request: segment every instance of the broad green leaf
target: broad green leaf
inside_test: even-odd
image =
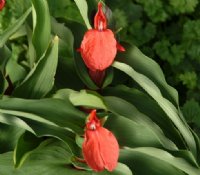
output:
[[[23,79],[26,75],[27,73],[25,69],[19,64],[18,65],[17,61],[12,57],[11,56],[7,63],[5,69],[6,67],[6,75],[9,76],[10,80],[11,80],[12,84],[15,84],[21,80],[23,80]]]
[[[16,127],[23,128],[25,130],[30,131],[30,132],[35,134],[35,133],[29,125],[28,127],[28,124],[26,122],[19,118],[13,115],[0,113],[0,123],[7,124],[5,125],[18,126]]]
[[[69,98],[71,93],[73,93],[77,92],[71,89],[61,89],[57,91],[53,96],[53,98],[58,98],[59,99],[66,100],[68,103],[70,99]]]
[[[1,144],[0,154],[10,151],[12,151],[14,148],[16,144],[18,139],[20,136],[24,131],[25,130],[21,128],[16,126],[10,126],[6,124],[0,123],[0,146]],[[0,117],[1,119],[1,114]]]
[[[27,119],[23,119],[34,131],[36,136],[41,137],[52,137],[62,141],[67,145],[68,145],[67,149],[71,154],[80,155],[79,149],[75,142],[75,133],[71,130],[68,128],[64,127],[54,126],[46,124],[29,119],[25,118]],[[81,132],[80,134],[82,134]]]
[[[84,114],[76,109],[70,102],[64,101],[60,99],[49,99],[35,100],[31,100],[15,98],[6,98],[8,99],[4,99],[0,100],[0,113],[5,114],[9,114],[18,116],[23,118],[26,119],[26,118],[32,120],[43,123],[49,125],[55,126],[59,126],[69,128],[77,133],[82,133],[83,131],[83,127],[85,122]]]
[[[78,106],[83,106],[93,108],[98,108],[107,110],[107,108],[104,103],[100,96],[96,95],[98,94],[91,91],[82,90],[81,92],[72,92],[69,97],[69,98],[73,105]]]
[[[67,145],[68,145],[68,149],[70,153],[75,155],[80,156],[80,151],[78,147],[75,142],[75,134],[70,131],[69,130],[68,128],[64,128],[56,126],[54,126],[43,123],[37,121],[22,117],[18,117],[8,114],[4,114],[0,113],[0,123],[2,123],[20,128],[21,128],[30,132],[38,137],[52,137],[58,139],[62,141]]]
[[[149,118],[145,115],[136,109],[136,107],[124,100],[120,98],[112,96],[107,96],[103,98],[108,110],[117,115],[120,115],[127,118],[128,119],[135,122],[134,125],[133,125],[134,127],[135,123],[138,124],[143,131],[150,134],[152,140],[154,139],[158,143],[159,147],[161,147],[172,150],[177,150],[177,148],[175,144],[165,136],[163,132],[160,127]],[[129,132],[126,132],[126,134],[130,136]],[[143,134],[142,133],[138,131],[137,130],[138,133]],[[116,125],[117,124],[113,125],[117,128]],[[143,137],[141,134],[141,138],[143,138]],[[112,122],[109,123],[112,125]],[[131,145],[128,146],[131,147]]]
[[[3,47],[3,46],[9,38],[11,36],[18,30],[25,21],[28,16],[30,13],[32,9],[31,8],[27,10],[15,23],[6,29],[2,35],[0,35],[0,48]]]
[[[84,63],[80,55],[80,53],[76,53],[75,51],[74,55],[75,53],[75,62],[76,70],[80,78],[87,87],[93,90],[97,90],[98,88],[96,84],[92,81],[88,73],[88,70],[84,64]]]
[[[196,159],[194,157],[190,151],[185,150],[171,151],[168,150],[169,153],[176,157],[180,157],[184,159],[189,162],[189,163],[195,167],[199,167],[199,166]]]
[[[33,151],[34,150],[38,147],[43,140],[44,139],[38,138],[32,134],[28,132],[26,132],[22,134],[19,139],[14,151],[14,160],[15,168],[17,168],[21,167],[24,162],[27,158]]]
[[[13,95],[17,97],[30,98],[35,99],[44,97],[52,88],[54,83],[54,78],[56,71],[58,59],[58,37],[55,37],[52,44],[47,51],[45,55],[44,55],[30,72],[24,80],[14,91]]]
[[[156,101],[155,101],[149,96],[143,92],[139,90],[134,88],[130,88],[124,85],[120,85],[115,87],[110,87],[103,90],[103,95],[106,96],[112,96],[119,97],[128,102],[132,104],[140,111],[147,116],[160,127],[166,136],[176,144],[178,148],[182,149],[186,149],[185,144],[180,133],[169,118],[168,118],[166,113],[162,110]],[[127,108],[123,109],[126,110],[126,109]]]
[[[134,173],[134,166],[135,168],[136,174],[160,175],[176,174],[177,175],[181,174],[182,175],[181,171],[188,174],[189,175],[199,175],[200,173],[200,169],[194,166],[184,159],[179,157],[175,157],[171,154],[166,151],[160,149],[149,147],[142,147],[138,148],[134,148],[121,150],[120,155],[120,161],[127,164],[133,171]],[[144,166],[138,166],[142,164]]]
[[[40,174],[47,175],[53,175],[57,174],[62,175],[99,175],[97,174],[104,175],[132,175],[132,173],[129,168],[125,165],[121,163],[119,163],[116,169],[112,172],[104,171],[100,173],[97,173],[90,170],[90,171],[81,170],[76,168],[72,166],[71,161],[71,155],[66,148],[66,145],[61,142],[58,142],[54,140],[47,140],[41,144],[39,148],[32,153],[27,159],[27,160],[23,166],[19,169],[14,169],[12,161],[12,152],[0,155],[0,165],[1,173],[4,175],[9,175],[13,174],[18,175],[27,175],[27,173],[30,175]]]
[[[40,58],[45,52],[49,45],[51,36],[51,30],[50,15],[47,1],[45,0],[32,0],[33,10],[33,24],[34,30],[32,40],[34,46],[36,51],[36,60],[39,60]]]
[[[87,2],[86,0],[75,0],[75,2],[83,18],[88,29],[91,29],[92,28],[89,22],[88,17],[88,13],[87,15],[88,11],[88,7]]]
[[[193,136],[189,129],[189,128],[182,120],[178,114],[179,113],[177,109],[175,107],[170,101],[163,97],[159,89],[149,78],[144,75],[139,73],[136,71],[130,66],[124,63],[116,62],[116,60],[112,66],[124,72],[128,75],[140,85],[159,105],[171,120],[174,124],[179,130],[185,141],[188,147],[192,152],[194,155],[195,156],[197,155],[196,144]]]
[[[178,94],[176,90],[172,87],[168,85],[166,81],[163,73],[159,65],[153,60],[143,54],[137,47],[134,46],[127,48],[126,52],[118,57],[122,57],[122,59],[120,59],[120,61],[126,63],[138,72],[144,75],[153,81],[160,90],[163,96],[169,100],[177,107],[178,105]]]
[[[64,128],[56,126],[50,125],[40,122],[26,118],[17,116],[19,117],[17,117],[9,114],[4,114],[0,113],[0,123],[2,123],[20,128],[21,128],[30,132],[38,137],[52,137],[62,141],[65,143],[68,150],[71,154],[78,156],[80,156],[80,149],[76,143],[75,142],[75,134],[70,131],[69,130],[68,128]],[[13,138],[12,141],[13,142],[14,142]]]
[[[146,127],[142,124],[136,122],[123,116],[117,115],[109,115],[109,116],[104,126],[114,133],[118,141],[120,146],[125,147],[133,147],[131,148],[138,147],[144,147],[142,146],[162,148],[164,147],[163,144],[164,137],[162,138],[162,142],[160,136],[158,137],[155,132],[150,127]],[[165,138],[165,142],[168,144],[165,147],[176,149],[176,147],[171,143]]]

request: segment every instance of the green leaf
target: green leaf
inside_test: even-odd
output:
[[[35,133],[29,125],[28,127],[28,124],[24,121],[21,119],[13,115],[8,114],[0,113],[0,123],[7,124],[5,125],[18,126],[16,127],[23,128],[25,130],[29,131],[35,134]]]
[[[0,145],[1,145],[0,154],[10,151],[12,151],[14,148],[16,144],[18,139],[20,136],[24,131],[25,130],[21,128],[16,126],[10,126],[6,124],[0,123]],[[1,123],[1,113],[0,115],[0,121]]]
[[[75,134],[67,128],[63,128],[58,126],[54,126],[43,123],[26,118],[17,116],[19,117],[17,117],[9,114],[4,114],[0,113],[0,122],[2,123],[24,129],[23,131],[26,130],[30,132],[38,137],[52,137],[62,141],[65,143],[67,148],[70,153],[76,155],[76,156],[80,156],[80,150],[75,142]]]
[[[200,107],[198,102],[193,99],[191,100],[185,101],[187,102],[183,105],[182,110],[183,114],[187,121],[187,122],[191,123],[195,122],[196,118],[198,121],[198,119],[200,115]]]
[[[115,130],[115,132],[119,132],[116,130],[119,130],[122,136],[123,137],[119,139],[129,142],[126,140],[133,140],[133,145],[124,145],[127,146],[132,147],[136,145],[138,140],[133,137],[131,139],[130,134],[131,133],[140,133],[141,137],[141,143],[143,139],[148,138],[146,135],[150,134],[149,137],[151,141],[147,140],[146,144],[150,144],[152,147],[151,143],[156,144],[154,145],[153,146],[163,148],[161,147],[172,150],[177,150],[177,148],[175,144],[165,136],[163,132],[160,127],[153,122],[149,117],[138,111],[136,107],[124,100],[120,98],[112,96],[107,96],[103,98],[108,110],[117,115],[120,115],[127,118],[128,119],[132,121],[129,121],[131,122],[126,124],[122,124],[123,122],[121,124],[122,126],[126,126],[126,130],[129,124],[130,126],[131,127],[130,123],[132,123],[133,120],[133,126],[132,126],[135,130],[137,127],[137,131],[122,132],[121,127],[117,126],[121,123],[116,121],[118,120],[120,121],[124,119],[115,119],[120,117],[116,117],[113,121],[114,121],[113,123],[111,118],[109,129],[110,128],[111,128]],[[126,139],[122,138],[126,135],[130,136]],[[145,145],[145,143],[140,145],[141,146]],[[114,129],[115,126],[118,129]],[[142,131],[139,130],[142,128]],[[118,122],[119,124],[117,125]]]
[[[34,30],[32,40],[34,46],[36,51],[36,60],[40,60],[39,59],[45,52],[49,45],[51,36],[51,28],[50,15],[47,1],[45,0],[32,0],[33,10],[33,24]]]
[[[76,156],[80,156],[80,149],[75,142],[75,135],[72,130],[69,130],[69,128],[56,126],[51,125],[46,123],[31,119],[18,116],[18,117],[8,114],[4,114],[0,113],[0,122],[5,124],[10,125],[17,127],[22,128],[30,132],[38,137],[52,137],[60,140],[64,142],[70,153],[76,155]],[[82,132],[78,133],[81,134],[82,134]]]
[[[22,25],[10,38],[10,40],[14,40],[27,35],[26,26],[27,25]]]
[[[63,142],[59,142],[54,140],[49,139],[42,143],[39,148],[32,153],[27,159],[27,160],[24,165],[19,169],[14,169],[12,165],[12,153],[1,154],[0,157],[0,165],[1,173],[5,175],[9,175],[13,174],[18,175],[27,175],[27,171],[29,175],[41,174],[46,175],[53,175],[57,174],[62,175],[116,175],[132,175],[132,174],[129,168],[125,165],[121,163],[119,163],[116,169],[112,172],[104,171],[100,173],[98,173],[91,171],[79,170],[72,166],[71,161],[71,155],[66,148],[66,146]]]
[[[58,37],[55,37],[52,44],[47,51],[45,55],[44,55],[30,72],[24,80],[14,91],[13,95],[17,97],[30,98],[41,98],[45,96],[52,88],[54,83],[54,78],[57,66],[58,58]]]
[[[149,147],[142,147],[140,148],[134,148],[121,150],[120,155],[120,161],[127,164],[133,171],[133,173],[135,169],[137,175],[138,174],[159,175],[175,174],[177,175],[181,174],[182,175],[181,171],[186,173],[190,175],[199,175],[200,171],[200,169],[194,166],[184,159],[179,157],[175,157],[171,154],[166,151],[160,149]],[[143,164],[142,169],[139,165]]]
[[[178,106],[178,94],[176,90],[174,88],[167,84],[163,73],[159,65],[153,60],[143,54],[137,47],[133,46],[129,47],[128,47],[125,53],[119,56],[123,58],[124,59],[120,59],[120,61],[126,63],[138,72],[144,75],[153,81],[155,84],[160,90],[163,96],[169,100],[176,106]]]
[[[84,64],[84,63],[80,55],[80,53],[76,53],[75,51],[74,55],[75,53],[75,60],[74,58],[75,62],[76,70],[80,78],[86,86],[90,89],[95,90],[99,89],[96,84],[92,81],[88,73],[88,70]]]
[[[3,94],[7,88],[8,87],[8,83],[3,75],[1,71],[0,72],[0,94]]]
[[[18,168],[22,166],[22,165],[30,154],[38,147],[43,140],[44,139],[40,139],[28,132],[24,132],[26,133],[23,133],[19,139],[14,151],[14,160],[15,168]]]
[[[106,70],[106,74],[105,78],[103,82],[102,89],[103,89],[112,83],[114,76],[114,72],[111,66],[110,68],[109,68]]]
[[[156,132],[150,127],[146,127],[144,124],[138,123],[126,117],[118,115],[109,115],[109,116],[104,126],[114,133],[118,141],[120,146],[125,147],[132,147],[130,148],[138,147],[142,147],[144,146],[149,147],[164,148],[168,148],[174,150],[178,149],[171,142],[160,133]],[[162,144],[166,143],[166,145]]]
[[[31,8],[27,10],[15,23],[6,29],[2,35],[0,35],[0,48],[3,47],[3,46],[9,38],[11,36],[18,30],[25,21],[29,14],[30,14],[31,10]]]
[[[25,119],[27,118],[28,119],[42,123],[53,126],[57,126],[69,128],[75,132],[81,134],[82,134],[85,119],[85,115],[80,111],[75,108],[70,102],[64,101],[60,99],[49,99],[35,100],[31,100],[15,98],[8,98],[0,100],[0,113],[5,114],[9,114],[19,116]]]
[[[75,0],[75,2],[80,12],[80,13],[82,16],[88,29],[91,29],[92,28],[89,22],[88,17],[88,13],[87,15],[88,11],[88,7],[87,2],[86,0]]]
[[[29,25],[26,25],[27,38],[28,44],[28,49],[27,54],[28,58],[27,58],[28,60],[27,61],[29,65],[29,66],[31,70],[34,66],[36,58],[36,54],[34,46],[32,42],[32,38],[33,32],[31,28],[30,29]]]
[[[124,100],[132,104],[140,111],[147,116],[160,127],[166,136],[171,140],[181,149],[185,149],[185,144],[180,133],[171,121],[167,116],[167,115],[160,107],[156,101],[155,101],[149,96],[143,92],[138,90],[134,88],[127,88],[129,87],[122,85],[120,85],[115,87],[111,87],[104,89],[103,94],[105,96],[112,96],[119,97]],[[126,107],[122,110],[125,111],[123,115],[127,114],[128,115],[129,113]],[[119,109],[121,108],[116,108]]]
[[[5,71],[5,67],[7,62],[11,55],[11,52],[5,44],[3,47],[0,47],[0,59],[1,57],[0,62],[0,69],[3,73]]]
[[[78,106],[83,106],[92,108],[96,108],[103,109],[107,110],[107,108],[100,96],[96,93],[91,91],[82,90],[81,92],[72,92],[69,97],[69,98],[73,105]]]
[[[60,42],[59,43],[59,53],[63,53],[61,54],[63,57],[67,55],[67,57],[73,57],[73,52],[74,38],[72,33],[70,29],[68,28],[63,24],[57,22],[55,18],[52,17],[51,20],[51,26],[53,34],[59,37]]]
[[[21,80],[25,77],[27,73],[25,69],[19,64],[17,62],[14,58],[11,57],[8,61],[6,65],[6,75],[9,76],[9,77],[11,81],[13,85],[14,84],[20,81]]]
[[[179,129],[180,133],[183,137],[188,147],[192,152],[196,158],[197,151],[196,148],[196,144],[193,136],[189,129],[189,128],[179,115],[178,116],[179,113],[177,109],[175,107],[170,101],[163,97],[159,89],[149,78],[142,74],[137,72],[130,66],[126,64],[118,62],[115,61],[113,65],[113,67],[114,67],[124,72],[128,75],[134,80],[151,96],[159,105],[171,120],[178,129]]]

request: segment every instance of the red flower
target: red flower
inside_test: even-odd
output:
[[[101,126],[100,121],[97,117],[96,114],[96,110],[94,110],[89,114],[89,119],[86,125],[85,137],[84,139],[83,148],[83,152],[84,158],[86,162],[93,170],[97,171],[101,171],[105,169],[109,171],[113,171],[117,164],[119,153],[119,146],[117,141],[115,137],[110,131],[105,128]]]
[[[5,4],[5,0],[0,0],[0,10],[2,10],[4,8]]]
[[[81,46],[79,50],[84,61],[89,70],[91,77],[95,82],[98,85],[100,85],[102,80],[104,76],[100,73],[104,74],[104,70],[110,66],[112,64],[117,53],[117,50],[121,51],[125,51],[125,49],[118,43],[117,42],[114,36],[114,33],[109,29],[107,29],[107,20],[105,15],[102,9],[102,5],[100,2],[98,5],[98,10],[95,16],[94,21],[94,29],[91,29],[86,32],[82,41]]]

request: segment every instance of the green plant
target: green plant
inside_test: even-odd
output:
[[[24,13],[0,35],[1,72],[0,77],[1,88],[0,111],[0,122],[15,127],[21,135],[12,136],[17,143],[13,152],[6,152],[0,155],[0,170],[3,175],[12,174],[45,174],[49,175],[58,174],[80,175],[99,174],[106,175],[110,174],[117,175],[147,174],[152,175],[170,174],[179,175],[198,175],[200,171],[199,167],[200,159],[199,155],[200,145],[199,139],[195,133],[187,124],[180,109],[177,91],[167,84],[163,73],[158,64],[140,51],[131,41],[126,34],[131,27],[124,23],[123,26],[127,26],[127,31],[122,30],[118,35],[122,41],[126,41],[125,47],[126,52],[118,54],[112,66],[107,69],[105,79],[100,89],[91,79],[80,55],[76,50],[79,46],[84,34],[90,27],[90,18],[98,3],[94,0],[89,1],[81,0],[62,0],[58,1],[31,0],[32,7],[28,6]],[[93,171],[84,163],[79,160],[82,156],[82,137],[84,133],[85,120],[88,114],[84,110],[89,109],[97,109],[98,114],[105,122],[104,127],[113,132],[117,139],[121,148],[118,166],[113,172],[104,171],[99,173]],[[126,6],[136,10],[138,14],[132,14],[129,10],[120,13],[124,19],[130,20],[130,18],[136,19],[142,7],[132,4],[132,1],[124,1],[131,4]],[[149,23],[145,28],[144,33],[150,40],[155,32],[155,24]],[[19,41],[25,46],[23,52],[20,48],[11,47],[10,43]],[[113,4],[105,2],[110,7],[116,8],[122,6],[124,2],[120,1]],[[156,21],[164,20],[169,16],[163,13]],[[17,35],[24,27],[24,36]],[[161,11],[152,11],[152,17]],[[143,23],[139,22],[134,26],[141,27]],[[161,1],[157,1],[158,8],[162,5]],[[112,12],[106,7],[108,16]],[[115,23],[110,17],[110,25]],[[13,50],[17,53],[13,57],[12,53]],[[189,10],[183,8],[180,12]],[[16,36],[12,41],[8,39]],[[146,43],[146,39],[140,43]],[[12,160],[14,156],[14,167]],[[147,32],[151,30],[151,35]],[[141,37],[138,32],[137,37]]]
[[[116,21],[114,27],[117,31],[121,27],[123,27],[120,32],[120,39],[131,44],[135,44],[137,46],[148,56],[154,58],[162,67],[168,82],[178,90],[180,94],[180,104],[182,106],[193,98],[198,104],[200,99],[199,93],[199,65],[200,51],[199,47],[200,41],[199,25],[200,27],[199,16],[200,3],[196,0],[165,1],[157,0],[148,1],[140,0],[126,0],[122,1],[116,0],[118,1],[106,1],[109,6],[113,11],[113,15]]]

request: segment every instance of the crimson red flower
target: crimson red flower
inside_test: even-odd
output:
[[[113,32],[109,29],[107,29],[107,20],[105,15],[102,9],[102,4],[98,2],[98,10],[95,16],[94,21],[94,29],[91,29],[86,32],[83,39],[79,50],[84,61],[89,70],[91,77],[95,82],[98,85],[100,85],[105,73],[104,74],[104,70],[110,66],[112,64],[117,53],[117,50],[121,51],[125,51],[125,50],[116,40]]]
[[[0,10],[2,10],[4,8],[5,4],[5,0],[0,0]]]
[[[89,114],[89,119],[86,125],[86,129],[85,134],[83,145],[83,152],[84,158],[87,164],[95,171],[101,171],[105,169],[109,171],[113,171],[117,165],[117,163],[119,155],[119,146],[117,141],[115,137],[110,131],[105,128],[101,126],[100,121],[97,117],[96,114],[96,110],[94,110]]]

